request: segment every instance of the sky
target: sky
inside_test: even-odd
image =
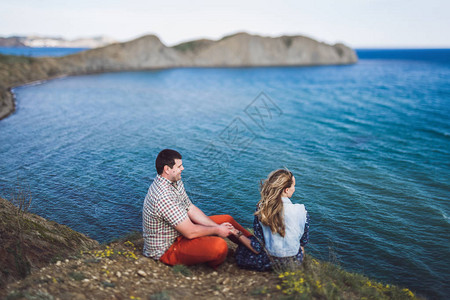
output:
[[[104,35],[120,41],[127,41],[148,34],[155,34],[168,46],[199,38],[219,39],[223,36],[243,31],[264,36],[303,35],[331,44],[340,42],[355,48],[450,48],[450,0],[363,0],[267,1],[263,0],[191,1],[171,0],[161,1],[139,0],[74,0],[70,1],[50,0],[0,0],[0,37],[29,35],[53,36],[71,39]]]

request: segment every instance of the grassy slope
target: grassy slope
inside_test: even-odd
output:
[[[10,202],[0,197],[0,290],[8,282],[23,278],[31,272],[44,266],[51,262],[58,256],[64,257],[80,249],[88,249],[98,246],[97,242],[65,226],[30,213],[19,214],[17,208]]]
[[[143,239],[139,232],[104,245],[100,245],[67,227],[31,214],[26,214],[22,227],[24,244],[17,249],[18,234],[15,230],[17,219],[16,213],[17,209],[7,201],[0,198],[0,232],[2,239],[0,266],[3,272],[8,269],[11,274],[17,264],[17,257],[21,258],[25,265],[29,263],[34,266],[31,274],[24,279],[8,285],[0,294],[8,299],[51,299],[55,298],[100,299],[115,299],[185,298],[195,297],[199,299],[222,298],[250,299],[254,298],[317,299],[414,299],[418,298],[410,290],[377,282],[359,274],[349,273],[335,265],[317,260],[307,254],[303,266],[299,269],[287,272],[256,272],[239,269],[236,265],[231,250],[225,263],[215,271],[203,265],[187,267],[183,266],[170,267],[142,256]],[[236,245],[230,244],[230,249],[234,249]]]

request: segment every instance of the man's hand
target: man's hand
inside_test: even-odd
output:
[[[223,238],[225,238],[229,236],[232,232],[233,228],[234,229],[232,225],[228,223],[229,224],[223,223],[221,225],[217,226],[217,235]],[[231,225],[231,229],[230,227]]]
[[[219,224],[221,225],[225,225],[231,230],[235,229],[234,228],[232,224],[228,222],[224,222],[224,223]]]

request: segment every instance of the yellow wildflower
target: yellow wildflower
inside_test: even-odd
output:
[[[320,282],[321,281],[316,280],[316,284],[318,288],[321,288],[322,286]]]
[[[408,289],[406,288],[402,289],[402,291],[406,293],[408,296],[412,298],[413,296],[414,298],[414,293]]]

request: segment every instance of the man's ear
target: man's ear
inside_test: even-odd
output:
[[[163,171],[164,173],[169,174],[169,169],[170,169],[168,165],[165,165]]]

